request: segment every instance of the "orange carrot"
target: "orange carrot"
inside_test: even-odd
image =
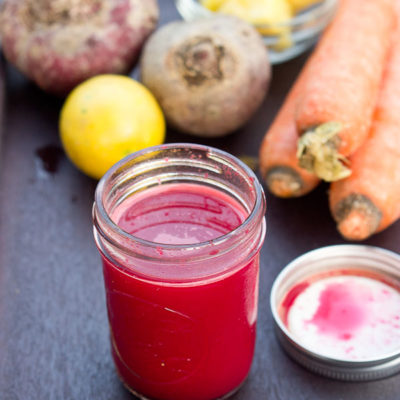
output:
[[[346,238],[352,240],[363,240],[371,235],[384,229],[400,218],[400,40],[400,26],[399,26],[394,38],[390,56],[386,68],[369,138],[351,158],[352,175],[345,179],[332,183],[329,195],[331,211],[340,232]],[[400,11],[398,20],[400,25]]]
[[[299,76],[285,100],[272,124],[263,139],[259,154],[260,169],[266,185],[271,193],[279,197],[287,198],[292,197],[299,197],[309,192],[317,186],[320,180],[317,176],[308,172],[300,167],[296,156],[298,136],[295,121],[295,109],[300,96],[303,90],[306,77],[305,68]]]
[[[298,147],[298,155],[301,166],[329,182],[346,177],[351,173],[345,164],[345,158],[353,153],[367,138],[374,109],[390,44],[390,36],[395,24],[395,16],[393,0],[342,0],[332,22],[321,38],[319,43],[313,54],[308,66],[311,79],[307,80],[296,113],[296,122],[300,137]]]

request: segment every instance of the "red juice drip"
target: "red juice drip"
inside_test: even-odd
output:
[[[357,285],[351,284],[351,282],[335,283],[327,285],[325,289],[321,292],[319,299],[319,306],[312,318],[309,322],[317,326],[321,333],[336,335],[340,340],[347,340],[351,339],[355,331],[362,326],[366,318],[365,311],[365,294]]]

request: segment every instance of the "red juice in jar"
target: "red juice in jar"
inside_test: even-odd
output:
[[[101,232],[96,239],[103,258],[103,267],[113,357],[120,378],[131,391],[147,398],[172,400],[208,400],[220,398],[236,390],[247,376],[253,358],[256,330],[259,262],[258,252],[264,236],[265,229],[263,220],[264,204],[261,190],[252,176],[235,177],[228,171],[220,170],[229,176],[241,189],[245,181],[249,187],[249,194],[242,193],[245,200],[253,199],[253,209],[232,194],[235,189],[221,190],[221,182],[210,184],[215,178],[210,177],[209,164],[205,173],[195,163],[195,169],[204,181],[196,181],[186,167],[183,171],[172,182],[160,180],[160,176],[168,176],[173,160],[163,157],[167,171],[153,171],[157,184],[124,197],[123,201],[116,202],[114,197],[108,216],[119,234],[119,243],[123,249],[114,247],[114,240],[104,240],[106,230],[97,225],[96,232]],[[190,160],[194,145],[186,145],[179,150]],[[200,146],[195,149],[206,159],[210,149]],[[258,204],[257,219],[254,218],[254,207]],[[262,197],[257,200],[257,191]],[[97,221],[95,204],[95,226]],[[175,148],[170,144],[168,150]]]

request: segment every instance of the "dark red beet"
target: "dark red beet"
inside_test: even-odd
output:
[[[127,73],[133,66],[137,59],[142,46],[149,34],[155,29],[158,19],[158,6],[155,0],[5,0],[0,10],[0,29],[3,50],[7,59],[44,90],[54,93],[64,95],[82,81],[94,75],[106,73]]]

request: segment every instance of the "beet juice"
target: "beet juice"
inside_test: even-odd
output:
[[[94,210],[95,238],[102,256],[113,359],[120,378],[131,391],[145,398],[173,400],[209,400],[223,397],[236,390],[247,376],[253,358],[256,330],[259,264],[259,252],[265,233],[264,211],[265,203],[261,187],[250,170],[229,154],[208,147],[196,145],[176,144],[155,147],[136,153],[114,166],[99,183]]]

